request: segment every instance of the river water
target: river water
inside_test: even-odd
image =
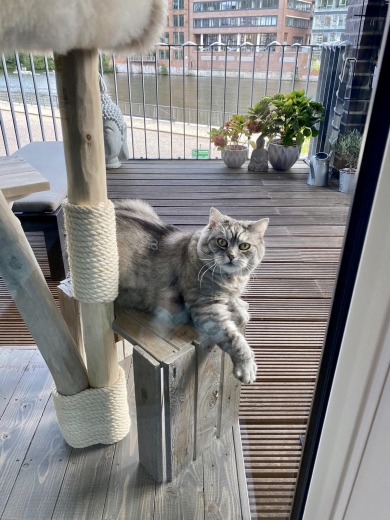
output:
[[[222,118],[223,114],[236,113],[244,113],[251,104],[251,95],[253,104],[264,95],[265,80],[255,79],[252,86],[252,80],[247,78],[217,77],[175,76],[147,74],[132,74],[130,78],[131,94],[134,115],[143,115],[143,105],[154,105],[158,104],[163,107],[176,107],[190,109],[184,115],[182,109],[174,112],[175,118],[179,121],[185,117],[185,122],[196,122],[196,110],[204,111],[202,123],[206,124],[210,121],[205,119],[211,110],[220,113],[220,118],[213,117],[212,124],[217,124]],[[129,113],[129,98],[128,77],[126,73],[117,73],[117,88],[119,104],[123,112]],[[36,78],[38,92],[42,98],[44,104],[48,104],[48,91],[46,74],[42,71]],[[22,75],[22,80],[28,103],[35,103],[34,88],[33,80],[31,75]],[[9,70],[9,79],[10,89],[14,95],[14,102],[20,102],[20,85],[18,75]],[[107,73],[104,77],[109,93],[115,102],[114,73]],[[3,71],[0,71],[0,100],[5,100],[6,85]],[[270,94],[277,92],[279,84],[277,80],[269,79],[266,92]],[[281,92],[289,92],[292,88],[292,80],[281,81]],[[57,94],[56,88],[55,73],[50,73],[49,79],[53,95]],[[308,95],[314,98],[318,82],[309,82]],[[170,110],[160,109],[159,117],[170,119]],[[296,80],[295,89],[305,89],[305,82]],[[152,110],[146,110],[146,116],[152,116]]]

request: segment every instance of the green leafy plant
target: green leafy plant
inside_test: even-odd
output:
[[[253,124],[246,115],[233,114],[229,121],[226,122],[223,126],[218,129],[213,127],[209,133],[211,142],[216,146],[218,150],[228,149],[235,150],[241,150],[250,143],[252,147],[256,148],[256,144],[249,139],[253,133],[260,133],[254,131],[256,129]]]
[[[272,96],[264,96],[253,107],[248,109],[249,120],[258,122],[261,127],[261,133],[266,136],[271,140],[278,136],[281,144],[285,146],[302,145],[307,137],[314,137],[318,135],[318,131],[314,126],[323,119],[322,115],[325,109],[322,104],[311,100],[305,96],[304,89],[286,94],[279,93]]]
[[[167,68],[165,64],[161,64],[163,65],[160,65],[160,74],[163,75],[167,75],[168,73],[168,72]]]
[[[349,173],[354,173],[356,170],[360,151],[362,143],[362,134],[356,129],[347,132],[344,134],[339,136],[334,146],[335,151],[346,164],[346,166],[348,169]]]

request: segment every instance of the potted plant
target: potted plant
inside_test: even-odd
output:
[[[212,128],[209,134],[212,142],[221,152],[221,156],[226,165],[230,168],[239,168],[244,164],[248,157],[248,145],[250,142],[250,138],[253,132],[248,127],[249,117],[242,115],[234,114],[220,129]],[[252,123],[252,130],[254,126]]]
[[[339,191],[346,193],[353,193],[355,189],[357,180],[356,170],[360,151],[362,142],[362,134],[356,129],[347,132],[344,134],[339,136],[334,146],[334,150],[345,165],[345,167],[339,170],[340,177],[339,178]]]
[[[269,160],[274,169],[284,171],[288,170],[299,159],[301,146],[304,142],[305,138],[318,135],[318,131],[315,126],[323,117],[324,108],[322,104],[311,100],[305,96],[304,89],[286,94],[279,93],[272,96],[265,96],[252,108],[248,109],[249,119],[258,122],[261,126],[261,133],[269,138],[268,151]]]

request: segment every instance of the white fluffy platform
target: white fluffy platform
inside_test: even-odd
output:
[[[43,52],[53,51],[59,54],[64,54],[73,49],[91,49],[96,48],[106,51],[129,53],[141,53],[152,49],[159,40],[160,33],[166,22],[166,0],[1,0],[0,27],[0,48],[2,52],[11,52],[16,49],[20,51]]]

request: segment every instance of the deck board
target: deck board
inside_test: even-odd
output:
[[[253,220],[269,216],[270,224],[266,237],[267,251],[262,265],[249,284],[245,297],[249,303],[252,319],[248,327],[247,337],[251,342],[259,369],[256,384],[242,388],[240,411],[240,429],[252,518],[288,520],[301,450],[299,436],[304,434],[312,398],[349,209],[350,197],[338,192],[334,181],[329,188],[315,188],[307,186],[308,167],[298,162],[290,172],[250,173],[243,168],[237,171],[227,169],[219,161],[128,161],[119,169],[108,172],[108,193],[111,198],[146,197],[163,219],[189,231],[206,224],[211,205],[236,218]],[[170,511],[174,516],[180,510],[175,497],[182,497],[181,486],[160,490],[137,463],[137,443],[131,435],[115,447],[108,484],[104,484],[107,497],[99,518],[160,518],[162,511]],[[58,456],[62,449],[59,435],[49,418],[53,412],[50,400],[37,423],[37,429],[26,458],[31,457],[31,466],[19,465],[13,477],[13,489],[8,489],[6,512],[12,520],[29,518],[17,498],[22,493],[30,507],[39,507],[33,496],[56,495],[60,485],[62,494],[56,509],[57,518],[65,509],[66,497],[76,491],[65,478],[69,455]],[[33,354],[34,344],[0,278],[0,347],[24,349],[25,357],[8,396],[21,384],[28,357]],[[186,506],[192,513],[191,518],[220,518],[217,514],[212,517],[215,501],[200,496],[198,486],[205,474],[203,467],[193,469],[187,480],[192,483],[186,495],[193,490],[193,496]],[[57,303],[56,285],[50,278],[43,235],[29,232],[28,237]],[[54,512],[53,498],[41,501],[41,511]],[[40,466],[37,461],[45,447],[47,453]],[[31,474],[31,492],[25,491]],[[45,438],[53,434],[52,444]],[[211,511],[206,512],[205,503],[211,506]],[[53,464],[57,457],[62,459],[61,463]],[[4,355],[0,352],[0,366]],[[220,503],[225,515],[227,509]]]

